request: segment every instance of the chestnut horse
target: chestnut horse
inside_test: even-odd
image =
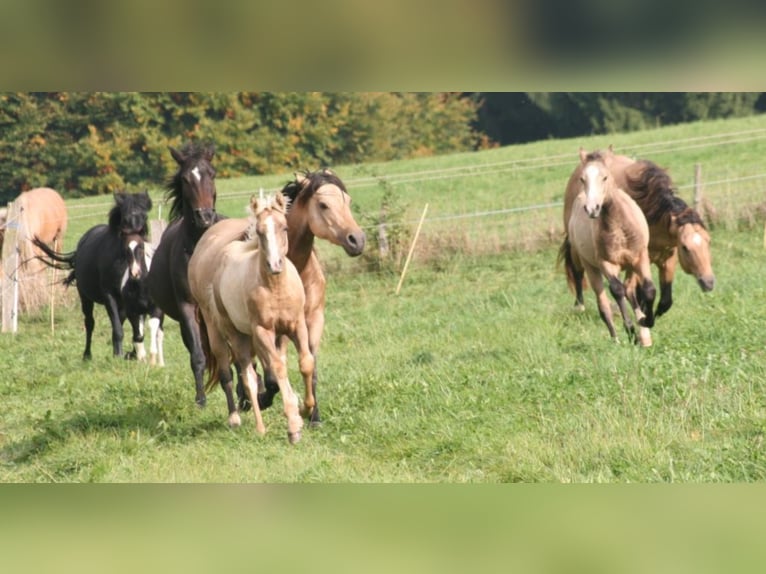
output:
[[[148,294],[159,310],[179,322],[183,341],[190,355],[190,363],[195,381],[197,405],[204,406],[206,401],[203,380],[206,359],[200,343],[200,332],[196,317],[196,304],[190,292],[188,278],[188,263],[198,241],[205,231],[221,217],[215,211],[216,193],[215,178],[216,172],[211,163],[215,152],[213,147],[189,143],[180,150],[169,147],[171,155],[178,165],[178,169],[167,185],[167,198],[171,200],[170,223],[164,232],[155,252],[147,278]],[[149,321],[153,332],[157,332],[161,317],[156,315]]]
[[[710,247],[710,236],[699,214],[674,193],[672,181],[666,170],[647,160],[636,161],[626,156],[614,154],[611,145],[607,150],[600,152],[617,185],[626,192],[636,201],[646,217],[650,232],[649,252],[651,260],[659,270],[660,297],[655,313],[658,318],[672,307],[672,285],[677,261],[686,273],[694,276],[703,292],[711,291],[715,284]],[[566,229],[574,197],[573,192],[565,197],[564,224]],[[635,285],[632,281],[627,284],[629,293],[635,291]],[[581,297],[576,304],[582,306]]]
[[[304,310],[305,294],[298,271],[288,258],[288,228],[285,215],[286,203],[282,195],[278,193],[271,197],[250,200],[250,223],[246,240],[230,241],[227,233],[217,234],[217,227],[230,228],[230,220],[224,220],[212,226],[197,244],[188,266],[190,290],[199,307],[203,347],[206,351],[209,380],[205,390],[211,390],[218,381],[226,394],[230,426],[240,426],[241,420],[233,398],[231,361],[233,357],[254,411],[257,431],[262,435],[265,430],[257,398],[257,380],[252,362],[256,355],[266,371],[274,374],[283,398],[284,412],[288,422],[288,438],[292,444],[300,439],[303,420],[299,414],[298,400],[288,381],[283,338],[290,337],[299,352],[299,365],[309,398],[315,361],[309,349],[309,339]]]
[[[644,215],[634,200],[617,186],[600,153],[587,154],[581,148],[579,165],[570,178],[566,194],[573,197],[567,229],[567,236],[560,251],[562,257],[566,258],[569,277],[579,282],[578,300],[582,299],[582,278],[585,273],[597,298],[600,315],[614,340],[617,336],[612,317],[611,308],[604,290],[603,277],[607,279],[610,290],[619,307],[625,329],[631,339],[636,340],[635,330],[626,307],[626,291],[620,276],[623,270],[636,277],[638,282],[635,312],[641,330],[639,340],[643,346],[652,344],[648,329],[654,324],[653,304],[655,296],[655,288],[652,282],[648,249],[649,229]]]

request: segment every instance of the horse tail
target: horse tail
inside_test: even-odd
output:
[[[558,251],[557,260],[557,266],[564,262],[567,281],[569,288],[572,292],[576,292],[576,277],[577,273],[572,255],[572,250],[571,243],[567,235]],[[583,289],[587,288],[587,281],[583,274],[580,280],[581,280]]]
[[[49,267],[61,270],[74,270],[75,264],[75,258],[76,252],[62,253],[55,251],[35,235],[31,242],[44,253],[45,257],[38,255],[32,256],[36,259],[40,260]]]
[[[206,369],[208,373],[208,379],[205,384],[205,392],[208,393],[213,390],[216,385],[220,381],[219,372],[219,366],[215,356],[211,349],[206,323],[203,315],[198,306],[195,313],[200,329],[200,346],[205,356],[206,364]]]

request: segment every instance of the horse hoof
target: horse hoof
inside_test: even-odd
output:
[[[642,327],[639,332],[639,339],[638,341],[641,347],[649,347],[653,344],[652,340],[651,333],[648,328]]]
[[[309,427],[314,429],[318,428],[322,428],[323,424],[321,420],[311,420],[309,423]]]
[[[299,431],[292,433],[288,431],[288,439],[290,444],[295,444],[299,442],[301,438],[301,431]]]
[[[244,398],[239,401],[238,405],[241,412],[248,412],[252,407],[252,406],[251,402],[247,399]],[[260,400],[259,402],[259,407],[260,405]]]
[[[204,395],[200,397],[197,397],[195,401],[198,407],[203,408],[207,405],[206,404],[207,400],[205,395]]]
[[[269,407],[273,404],[273,400],[274,396],[267,392],[259,393],[257,398],[259,407],[261,410],[265,409]]]
[[[241,426],[241,419],[239,415],[239,413],[235,412],[229,416],[228,420],[228,424],[230,428],[237,428]]]

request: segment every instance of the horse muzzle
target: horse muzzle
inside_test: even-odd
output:
[[[349,256],[355,257],[360,255],[363,251],[366,241],[366,236],[364,232],[360,231],[359,232],[348,234],[343,242],[344,249]]]
[[[195,209],[193,213],[194,222],[197,227],[208,229],[216,220],[216,213],[214,208],[202,208],[200,209]]]
[[[698,283],[703,292],[709,292],[713,290],[715,285],[715,276],[711,275],[709,276],[701,276],[696,279]]]

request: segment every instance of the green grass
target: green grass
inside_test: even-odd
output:
[[[249,412],[239,430],[228,429],[223,392],[212,392],[206,409],[196,408],[187,355],[176,323],[166,324],[166,369],[112,359],[107,315],[98,308],[93,362],[80,361],[84,339],[76,297],[71,291],[57,310],[56,334],[51,336],[46,315],[22,317],[19,334],[0,336],[0,482],[134,482],[728,482],[765,480],[766,370],[762,332],[766,321],[763,228],[741,224],[717,227],[713,233],[714,265],[718,280],[715,291],[703,295],[691,278],[678,272],[674,307],[653,329],[654,346],[647,349],[611,341],[588,291],[585,313],[575,313],[561,270],[556,268],[556,244],[529,251],[455,252],[450,258],[413,264],[399,296],[393,294],[398,278],[394,273],[364,273],[361,261],[348,259],[324,245],[329,277],[327,324],[319,357],[319,396],[324,426],[306,430],[299,445],[289,446],[279,404],[264,412],[268,435],[258,438]],[[365,170],[392,173],[507,158],[575,152],[579,142],[543,142],[476,154],[347,169],[355,174]],[[476,188],[476,206],[465,196],[465,210],[483,210],[481,202],[504,189],[508,203],[557,198],[569,167],[555,175],[508,187],[496,179]],[[658,139],[744,129],[756,120],[738,120],[614,137],[626,146]],[[418,194],[444,212],[455,206],[455,180]],[[375,187],[350,190],[364,209],[373,209]],[[218,182],[222,193],[252,187],[254,181]],[[290,381],[302,392],[292,352]],[[80,236],[74,223],[68,242]],[[709,166],[715,153],[700,161]]]

